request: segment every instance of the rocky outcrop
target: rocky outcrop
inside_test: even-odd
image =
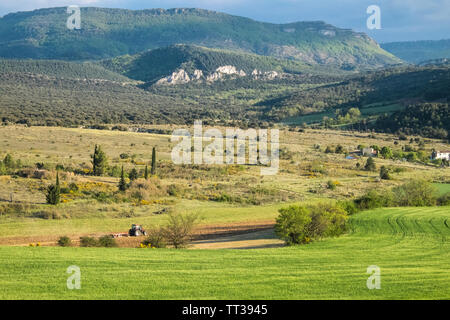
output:
[[[191,81],[190,77],[186,71],[182,69],[181,69],[177,71],[172,73],[173,74],[169,76],[161,79],[156,83],[158,84],[171,84],[173,85],[178,84],[187,83]]]
[[[275,71],[271,71],[263,72],[259,70],[255,69],[252,73],[251,76],[256,80],[273,80],[277,78],[281,78],[282,76],[281,74]]]
[[[214,82],[223,79],[227,78],[246,77],[247,75],[243,70],[239,70],[234,66],[229,65],[225,66],[221,66],[216,69],[215,72],[205,76],[202,70],[195,70],[191,75],[183,69],[180,69],[172,73],[172,75],[163,78],[158,80],[156,84],[161,85],[171,85],[182,84],[187,83],[193,81],[200,81],[205,80],[209,82]],[[271,80],[279,78],[283,75],[275,71],[269,71],[263,72],[259,70],[255,69],[250,76],[255,80]]]
[[[216,71],[207,77],[207,81],[215,81],[219,80],[223,78],[227,75],[230,76],[235,75],[241,77],[247,76],[246,75],[246,73],[242,70],[238,71],[236,67],[234,66],[229,65],[225,66],[222,66],[216,69]]]

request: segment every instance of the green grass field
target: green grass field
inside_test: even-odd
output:
[[[450,192],[450,183],[437,183],[433,184],[438,190],[441,195],[443,195],[449,192]]]
[[[338,238],[322,240],[306,246],[255,250],[191,250],[68,248],[46,247],[0,247],[0,299],[450,299],[450,277],[447,272],[450,261],[449,229],[450,207],[404,208],[380,209],[364,212],[351,218],[349,234]],[[82,270],[81,290],[67,290],[66,285],[66,267],[77,264]],[[366,270],[371,264],[381,267],[381,290],[368,290],[366,286]]]

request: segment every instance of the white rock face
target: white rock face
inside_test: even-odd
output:
[[[243,70],[239,70],[234,66],[228,65],[218,67],[215,72],[205,76],[202,70],[195,70],[192,74],[188,74],[184,69],[180,69],[172,73],[172,75],[163,78],[158,80],[156,84],[161,85],[171,85],[182,84],[187,83],[193,81],[201,81],[206,78],[207,82],[212,82],[217,81],[222,79],[226,76],[243,77],[248,76]],[[256,80],[259,79],[272,80],[282,76],[278,72],[274,71],[263,72],[256,69],[251,73],[252,78]]]
[[[259,70],[255,69],[252,73],[252,77],[256,80],[260,79],[269,80],[273,80],[277,78],[281,78],[282,76],[282,75],[275,71],[271,71],[263,72]]]
[[[238,71],[236,67],[234,66],[229,65],[225,66],[222,66],[217,68],[215,72],[209,75],[207,78],[208,81],[216,81],[221,79],[226,75],[236,75],[242,77],[246,76],[246,73],[242,70]]]
[[[190,82],[191,80],[188,74],[184,69],[181,69],[177,71],[172,73],[173,74],[169,76],[161,79],[156,83],[158,84],[174,84],[172,85]]]
[[[322,30],[319,32],[323,35],[330,37],[334,37],[336,34],[337,33],[333,30]]]
[[[198,69],[194,71],[193,78],[197,80],[201,80],[199,79],[203,78],[203,72],[202,70],[198,70]]]
[[[229,66],[222,66],[216,69],[216,72],[226,74],[236,74],[238,73],[236,68],[237,67],[228,65]]]

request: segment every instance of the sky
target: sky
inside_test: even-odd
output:
[[[13,12],[26,11],[42,8],[74,5],[132,9],[169,8],[199,8],[213,10],[251,18],[260,21],[276,23],[286,23],[298,21],[315,21],[320,20],[342,28],[347,28],[366,33],[379,42],[450,39],[450,0],[0,0],[0,16]],[[367,8],[372,5],[378,5],[381,10],[381,30],[368,30],[366,21],[371,16],[367,12]]]

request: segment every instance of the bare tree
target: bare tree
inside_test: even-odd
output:
[[[170,213],[168,216],[169,220],[167,225],[162,228],[162,231],[167,242],[175,248],[177,249],[186,247],[191,239],[192,235],[193,228],[198,220],[198,214],[186,214],[186,215]]]

